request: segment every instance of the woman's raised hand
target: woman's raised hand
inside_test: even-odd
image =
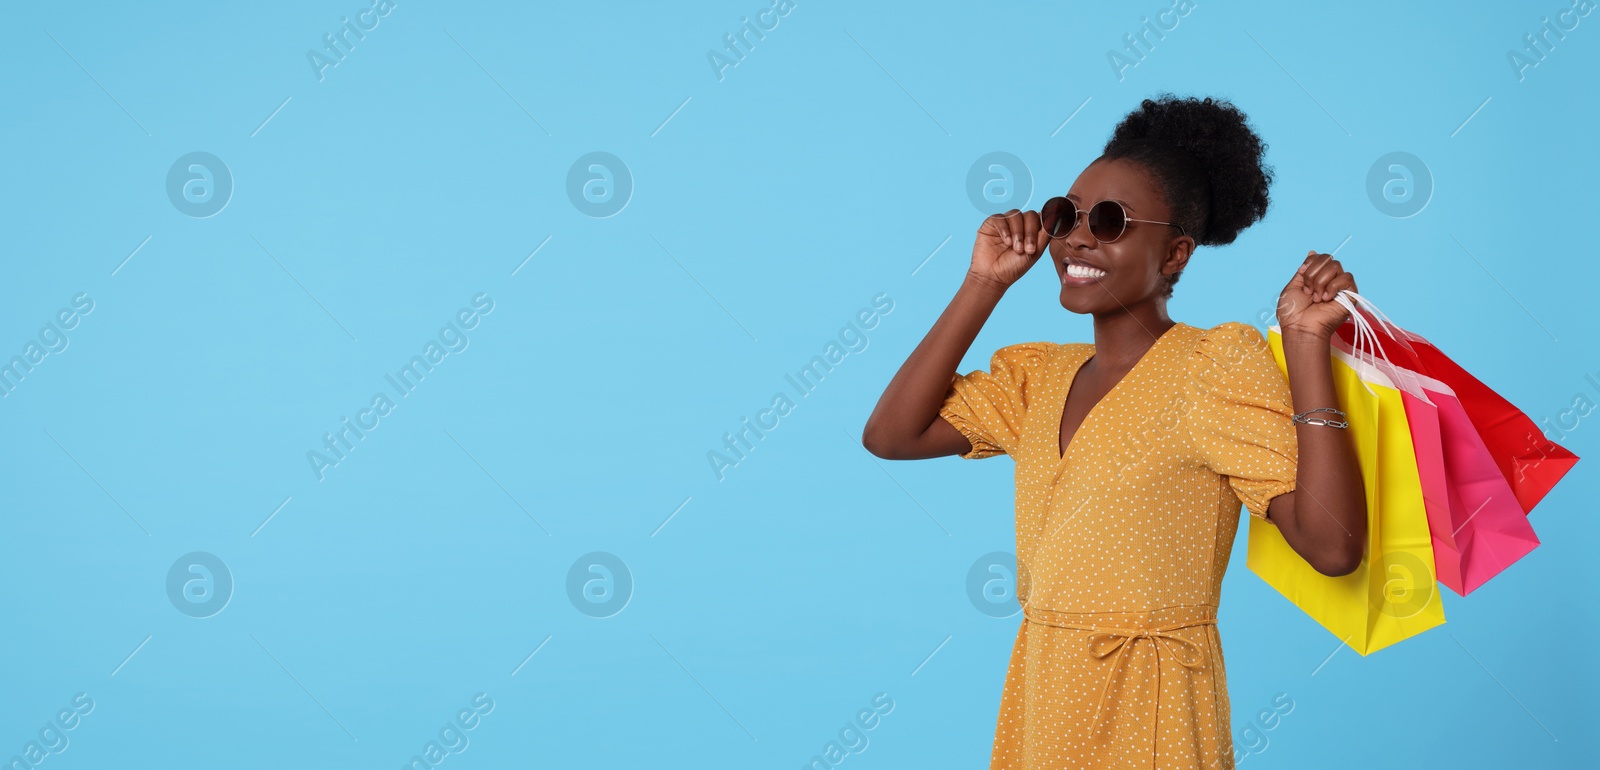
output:
[[[992,215],[984,220],[977,233],[969,276],[1003,290],[1019,280],[1038,260],[1044,252],[1048,237],[1042,227],[1039,213],[1035,211],[1019,211],[1014,209],[1005,213]]]
[[[1355,280],[1332,255],[1311,250],[1299,268],[1280,294],[1276,315],[1281,329],[1285,335],[1300,331],[1324,339],[1330,339],[1337,329],[1349,316],[1349,310],[1334,299],[1343,290],[1357,291]]]

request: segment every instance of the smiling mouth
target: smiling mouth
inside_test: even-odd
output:
[[[1102,278],[1106,275],[1106,271],[1091,267],[1069,260],[1064,263],[1062,278],[1063,283],[1080,284],[1095,282]]]
[[[1069,263],[1065,269],[1067,275],[1076,278],[1098,278],[1107,275],[1105,271],[1077,264]]]

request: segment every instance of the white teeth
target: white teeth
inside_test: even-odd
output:
[[[1094,278],[1106,275],[1105,271],[1074,264],[1069,264],[1066,268],[1066,272],[1068,276],[1076,278]]]

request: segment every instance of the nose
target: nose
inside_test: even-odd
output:
[[[1098,245],[1098,241],[1091,236],[1087,223],[1087,211],[1076,211],[1076,215],[1066,235],[1061,238],[1066,244],[1074,250],[1081,250],[1093,249]]]

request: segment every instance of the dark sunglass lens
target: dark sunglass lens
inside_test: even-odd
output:
[[[1108,242],[1116,240],[1123,232],[1126,224],[1124,212],[1121,206],[1115,202],[1107,200],[1097,203],[1091,210],[1088,218],[1088,222],[1091,234],[1099,241]]]
[[[1041,224],[1051,238],[1060,238],[1065,236],[1071,229],[1076,220],[1076,210],[1071,201],[1063,197],[1056,197],[1047,201],[1041,209]]]

